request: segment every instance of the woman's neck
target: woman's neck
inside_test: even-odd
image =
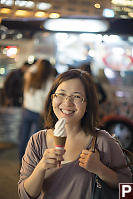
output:
[[[76,136],[80,134],[83,134],[83,130],[80,125],[71,125],[67,124],[65,125],[67,136],[68,137],[72,137]]]

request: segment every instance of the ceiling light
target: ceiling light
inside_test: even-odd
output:
[[[112,0],[112,4],[113,4],[121,6],[127,6],[132,7],[133,5],[133,1],[129,0]]]
[[[50,18],[56,19],[60,17],[60,14],[56,13],[50,13],[49,15],[49,19]]]
[[[1,10],[0,8],[0,13],[3,14],[7,14],[11,13],[11,9],[6,8],[2,8]]]
[[[47,19],[44,23],[44,28],[51,31],[68,32],[103,32],[107,31],[109,27],[109,23],[105,20],[95,19],[72,19],[60,18],[58,19]]]
[[[33,14],[31,12],[24,10],[17,10],[15,13],[16,16],[26,17],[27,16],[31,16]]]
[[[41,10],[46,10],[50,8],[51,8],[51,4],[50,3],[46,3],[42,2],[43,3],[38,3],[37,6],[38,9]]]
[[[35,4],[33,1],[24,1],[16,0],[15,3],[16,6],[25,7],[29,8],[33,8]]]
[[[106,17],[110,17],[111,18],[115,16],[113,15],[115,15],[113,10],[111,9],[104,9],[103,12],[103,16]]]
[[[39,12],[39,11],[35,13],[35,17],[47,17],[47,14],[44,12]]]
[[[8,5],[6,6],[10,6],[14,4],[14,0],[1,0],[1,4]]]
[[[98,4],[98,3],[94,5],[94,7],[99,9],[101,7],[100,4]]]

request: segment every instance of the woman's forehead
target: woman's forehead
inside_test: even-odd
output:
[[[82,82],[79,78],[73,78],[75,79],[70,79],[62,82],[57,88],[56,90],[59,90],[57,91],[62,90],[63,90],[67,92],[67,91],[70,92],[79,92],[84,94],[85,92],[84,86]]]

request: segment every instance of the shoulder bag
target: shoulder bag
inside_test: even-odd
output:
[[[91,199],[119,199],[119,193],[118,189],[114,189],[110,187],[96,175],[95,174],[94,182],[92,186],[92,195]],[[127,164],[122,166],[118,168],[118,167],[114,169],[120,169],[130,167],[132,164],[133,166],[133,153],[127,150],[122,148],[123,151],[125,155],[127,160]],[[91,151],[94,152],[95,152],[95,148],[97,137],[95,136],[94,135],[92,140],[91,147]]]

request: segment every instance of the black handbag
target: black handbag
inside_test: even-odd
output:
[[[93,187],[92,199],[119,199],[119,193],[118,189],[114,189],[110,187],[105,183],[97,176],[95,176],[95,179]]]
[[[92,195],[91,199],[119,199],[119,193],[118,189],[114,189],[110,187],[96,175],[95,176],[92,188]],[[122,167],[113,168],[115,169],[119,169],[128,167],[132,165],[133,165],[133,153],[129,151],[122,148],[123,151],[126,156],[127,162],[127,164],[125,165],[120,166]],[[95,148],[97,137],[95,136],[94,135],[92,140],[91,147],[91,151],[94,152],[95,152]]]

